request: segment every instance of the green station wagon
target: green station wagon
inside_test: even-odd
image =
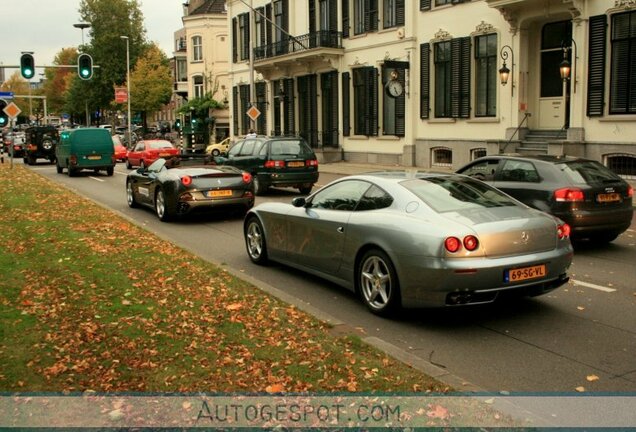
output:
[[[114,144],[110,133],[107,129],[99,128],[81,128],[68,131],[65,131],[60,134],[60,142],[56,148],[56,167],[58,173],[62,173],[64,168],[67,168],[69,176],[74,176],[83,169],[93,170],[96,172],[100,170],[105,170],[108,176],[113,176],[116,161],[114,151]]]
[[[215,159],[218,164],[234,166],[252,174],[255,194],[262,195],[271,187],[291,187],[299,189],[301,194],[309,194],[319,177],[318,162],[315,153],[303,138],[297,137],[275,137],[259,136],[252,138],[246,138],[237,142],[229,151],[227,157],[219,157]]]

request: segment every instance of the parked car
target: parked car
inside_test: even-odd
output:
[[[497,155],[480,158],[459,169],[459,173],[465,174],[486,182],[505,192],[529,206],[554,215],[571,225],[573,240],[588,239],[599,242],[611,242],[630,227],[633,215],[632,203],[634,190],[627,182],[599,162],[576,157],[562,156],[525,156]]]
[[[23,157],[25,153],[26,137],[24,132],[18,132],[14,134],[13,139],[12,145],[13,149],[13,157]]]
[[[57,173],[61,174],[66,167],[69,177],[75,176],[80,171],[84,169],[89,169],[94,171],[105,170],[108,176],[112,176],[114,172],[114,167],[116,163],[112,138],[108,130],[103,128],[80,128],[64,131],[60,136],[60,142],[56,149],[56,163]]]
[[[214,156],[226,155],[230,147],[230,137],[228,137],[217,143],[212,144],[207,147],[205,151],[206,154],[210,154]]]
[[[253,138],[246,138],[238,142],[230,148],[227,157],[221,157],[215,158],[219,164],[235,166],[251,173],[254,178],[254,185],[256,196],[264,193],[271,187],[289,187],[298,188],[301,194],[309,194],[319,177],[318,162],[315,154],[303,138],[297,137],[270,137],[260,136]]]
[[[144,206],[153,208],[160,221],[167,221],[176,217],[199,211],[220,209],[237,210],[243,216],[254,204],[252,176],[234,167],[215,165],[211,159],[203,155],[181,155],[166,159],[160,158],[146,168],[142,167],[128,174],[126,185],[127,202],[130,207]]]
[[[112,138],[114,147],[115,157],[116,161],[120,161],[125,162],[127,159],[127,155],[128,151],[127,149],[123,144],[120,137],[117,135],[113,135]]]
[[[179,154],[178,149],[173,144],[166,140],[153,140],[151,139],[139,141],[134,147],[134,148],[128,151],[126,163],[127,168],[131,169],[136,166],[145,167],[149,166],[158,159],[175,156]]]
[[[247,213],[244,223],[244,237],[248,256],[255,264],[264,264],[271,260],[294,267],[341,285],[360,294],[363,301],[374,314],[387,315],[402,307],[453,306],[493,302],[503,292],[534,296],[546,293],[566,283],[573,254],[568,225],[548,214],[528,207],[493,187],[469,177],[453,174],[391,172],[349,176],[330,183],[307,198],[297,196],[290,204],[274,202],[261,203]]]
[[[38,158],[48,159],[50,163],[55,163],[56,159],[55,153],[60,137],[57,128],[49,125],[50,126],[36,126],[25,129],[25,139],[23,159],[25,163],[31,165],[35,164]]]

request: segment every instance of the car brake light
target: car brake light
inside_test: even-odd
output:
[[[463,240],[463,244],[465,248],[469,251],[473,251],[478,248],[479,243],[478,239],[474,236],[472,235],[468,235],[470,236],[466,236]]]
[[[249,184],[252,180],[252,176],[251,174],[247,172],[243,172],[242,174],[242,178],[244,183]]]
[[[571,232],[571,227],[566,223],[557,226],[557,234],[559,239],[564,239],[569,237]]]
[[[563,188],[555,191],[554,196],[557,202],[573,202],[584,201],[585,197],[583,192],[581,189],[573,188]]]
[[[318,161],[316,159],[312,159],[310,160],[306,160],[306,166],[309,167],[318,167]]]
[[[181,176],[181,181],[184,186],[190,186],[192,183],[192,178],[189,176],[183,176],[182,178]]]
[[[265,162],[264,167],[267,168],[282,168],[285,166],[285,162],[281,160],[269,160]]]
[[[461,241],[456,237],[450,237],[446,238],[445,243],[444,243],[446,248],[449,252],[453,253],[457,252],[460,248],[461,244]]]
[[[632,198],[634,194],[634,190],[633,186],[629,185],[627,191],[627,196],[628,198]]]

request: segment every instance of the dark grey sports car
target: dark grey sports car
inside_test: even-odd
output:
[[[216,166],[212,160],[202,155],[174,156],[169,159],[159,159],[146,168],[140,168],[129,173],[126,182],[127,202],[130,207],[146,206],[154,209],[159,219],[165,221],[194,212],[221,208],[238,210],[242,215],[254,206],[253,182],[251,174],[229,166]]]
[[[492,302],[504,291],[525,295],[541,295],[568,282],[567,270],[571,264],[573,252],[569,237],[569,226],[555,217],[528,207],[487,184],[462,175],[395,172],[351,176],[333,182],[306,198],[298,197],[289,204],[271,202],[260,204],[247,213],[244,224],[244,234],[248,256],[254,263],[263,264],[270,259],[311,273],[358,292],[369,309],[376,314],[388,314],[399,307],[450,306]]]

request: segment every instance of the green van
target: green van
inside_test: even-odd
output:
[[[60,141],[56,148],[56,167],[58,173],[62,173],[64,168],[67,168],[69,176],[73,176],[83,169],[93,170],[96,172],[100,170],[106,170],[107,176],[113,176],[116,161],[114,151],[114,147],[110,132],[106,129],[100,128],[80,128],[78,129],[63,131],[60,135]]]

